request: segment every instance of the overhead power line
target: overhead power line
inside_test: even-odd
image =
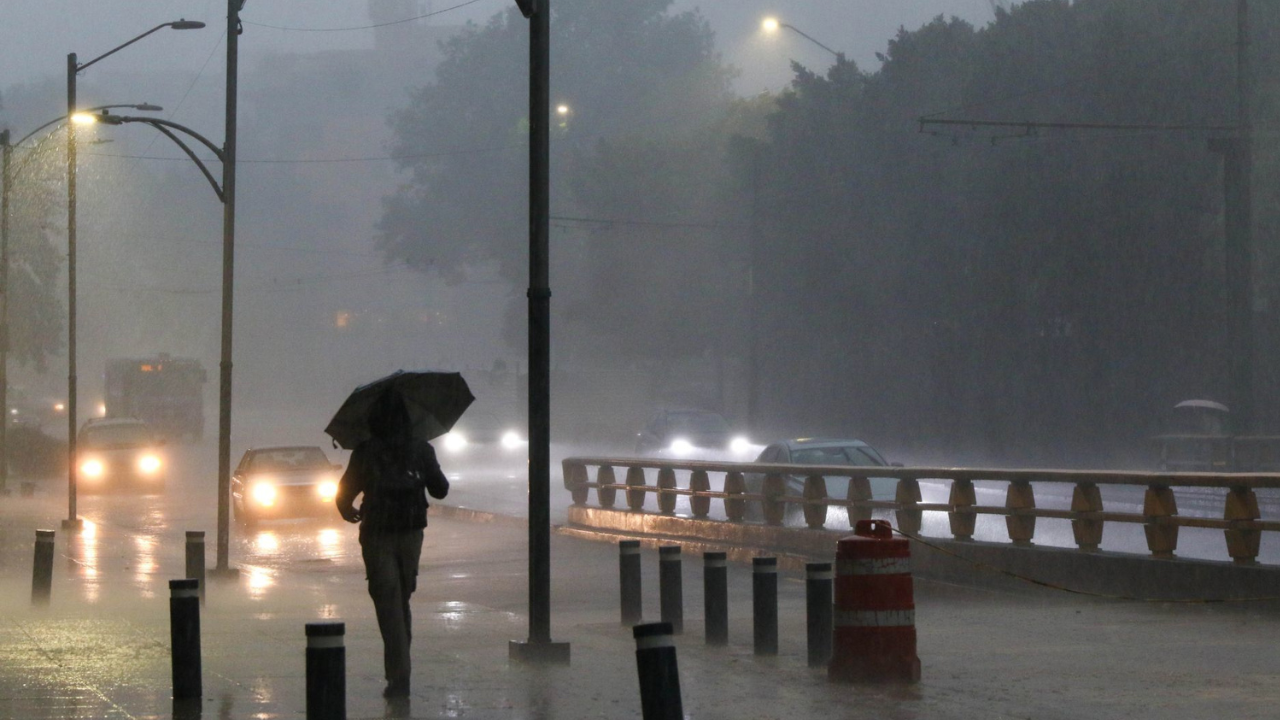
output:
[[[468,1],[447,8],[395,21],[359,26],[327,28],[312,28],[283,26],[253,22],[246,20],[242,20],[242,24],[284,31],[303,32],[340,32],[366,30],[402,24],[443,14],[474,4],[483,0],[466,0]]]

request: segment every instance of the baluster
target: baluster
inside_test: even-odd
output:
[[[850,477],[846,497],[850,502],[863,501],[869,501],[873,499],[870,483],[868,477]],[[854,528],[859,520],[871,520],[873,511],[871,507],[848,507],[848,517],[850,529]]]
[[[658,500],[658,506],[661,514],[669,515],[674,513],[677,496],[668,491],[677,488],[676,477],[673,469],[664,467],[659,470],[656,484],[659,489]]]
[[[895,512],[899,529],[904,532],[912,534],[920,533],[922,522],[922,511],[916,508],[922,498],[918,480],[911,478],[899,478],[896,489],[895,500],[899,507]]]
[[[1261,531],[1256,529],[1234,528],[1224,530],[1228,552],[1233,561],[1238,564],[1256,564],[1256,558],[1259,552]],[[1260,515],[1257,498],[1253,490],[1248,487],[1232,487],[1227,495],[1224,516],[1227,521],[1250,521],[1259,519]]]
[[[776,499],[784,495],[786,491],[786,480],[784,476],[772,473],[766,475],[763,484],[762,493],[766,498],[762,502],[762,512],[765,523],[772,526],[779,526],[783,524],[785,515],[786,507],[785,503]]]
[[[730,496],[746,494],[746,488],[744,474],[735,470],[726,474],[724,486],[724,492]],[[746,508],[746,501],[742,499],[734,499],[730,497],[724,500],[725,515],[732,522],[741,522],[745,516]]]
[[[642,511],[644,507],[646,493],[642,490],[635,490],[627,489],[626,496],[628,508],[633,511]],[[627,486],[642,487],[646,486],[646,482],[643,468],[633,466],[628,468],[625,483]]]
[[[1071,521],[1075,541],[1081,551],[1096,552],[1100,547],[1105,523],[1100,519],[1075,518]],[[1075,484],[1072,500],[1071,510],[1076,513],[1101,513],[1104,509],[1099,487],[1095,483],[1084,482]]]
[[[1145,494],[1143,514],[1148,518],[1144,528],[1149,550],[1154,558],[1173,558],[1176,550],[1179,526],[1165,523],[1166,519],[1177,515],[1176,499],[1170,487],[1165,486],[1153,485],[1148,487]]]
[[[693,495],[690,499],[691,512],[695,518],[706,518],[709,514],[711,502],[711,497]],[[710,492],[710,485],[707,472],[703,470],[696,470],[691,473],[689,487],[693,492]]]
[[[570,492],[574,504],[580,506],[585,504],[589,496],[589,489],[586,485],[589,477],[585,465],[566,462],[562,463],[564,485]]]
[[[822,475],[809,475],[804,482],[803,497],[807,500],[827,500],[828,494],[825,479]],[[824,527],[827,515],[828,505],[823,501],[821,504],[810,504],[806,503],[803,507],[804,517],[807,526],[812,529],[820,529]]]
[[[1023,546],[1030,545],[1034,536],[1036,517],[1019,515],[1006,515],[1006,522],[1008,534],[1013,544]],[[1034,492],[1028,480],[1014,480],[1009,483],[1006,498],[1006,508],[1010,510],[1035,509]]]
[[[597,494],[598,503],[600,507],[610,509],[615,506],[617,490],[612,487],[597,487]],[[597,485],[616,485],[616,479],[614,470],[612,466],[602,466],[598,468],[597,479]]]
[[[951,531],[956,540],[965,541],[972,540],[976,525],[976,513],[964,510],[976,506],[976,493],[972,480],[966,479],[956,479],[952,481],[948,502],[954,510],[947,512]]]

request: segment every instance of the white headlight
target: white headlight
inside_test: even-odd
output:
[[[81,472],[85,477],[95,479],[101,477],[104,473],[105,469],[104,465],[100,460],[92,459],[84,462],[81,466]]]
[[[526,444],[519,433],[513,429],[503,434],[501,441],[502,447],[508,450],[514,450]]]
[[[138,469],[144,474],[153,474],[160,470],[162,463],[159,457],[155,455],[143,455],[138,462]]]
[[[259,482],[254,484],[251,490],[251,495],[254,501],[263,506],[269,507],[273,505],[277,496],[277,490],[275,486],[268,482]]]
[[[750,452],[752,448],[750,441],[745,437],[740,436],[732,439],[730,445],[730,450],[736,454],[745,454]]]
[[[670,446],[670,451],[677,455],[685,455],[691,453],[695,447],[687,439],[675,439]]]
[[[443,440],[444,448],[450,452],[461,452],[468,444],[466,438],[458,432],[450,432],[444,436]]]
[[[322,500],[328,501],[333,500],[336,496],[338,489],[337,483],[330,480],[331,481],[322,481],[317,486],[317,491]]]

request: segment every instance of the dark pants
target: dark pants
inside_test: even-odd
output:
[[[415,589],[423,540],[423,530],[384,533],[366,532],[361,528],[360,540],[370,593],[384,644],[384,671],[388,683],[407,685],[410,677],[410,644],[412,636],[410,598]]]

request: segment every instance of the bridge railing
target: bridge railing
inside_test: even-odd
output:
[[[1262,520],[1256,490],[1280,488],[1280,473],[1181,473],[909,467],[856,467],[623,458],[575,457],[563,460],[564,482],[576,505],[586,505],[593,493],[599,508],[616,508],[620,498],[626,509],[643,513],[648,495],[655,495],[658,514],[675,515],[678,497],[687,497],[692,517],[709,519],[713,502],[721,503],[726,522],[745,522],[749,509],[767,525],[782,526],[790,506],[802,508],[805,525],[818,530],[827,526],[829,508],[846,508],[849,527],[879,510],[892,512],[901,531],[919,534],[925,511],[945,512],[954,539],[972,540],[979,515],[1004,516],[1009,540],[1016,545],[1030,545],[1039,518],[1070,520],[1076,547],[1083,552],[1098,551],[1107,522],[1142,525],[1151,557],[1173,558],[1181,527],[1223,530],[1227,553],[1236,564],[1256,564],[1263,532],[1280,532],[1280,520]],[[1179,515],[1174,488],[1225,490],[1222,518]],[[1101,493],[1102,486],[1136,486],[1144,489],[1141,513],[1107,511]],[[1072,485],[1070,509],[1038,508],[1033,482]],[[1004,505],[979,505],[974,482],[991,481],[1006,484]],[[923,503],[920,480],[950,484],[947,503]],[[872,479],[890,478],[896,484],[893,501],[873,499]],[[848,490],[844,497],[833,497],[827,493],[828,478],[848,478]],[[788,494],[788,478],[803,478],[801,494]],[[656,470],[656,483],[649,484],[645,470]],[[748,492],[748,477],[759,487],[759,492]],[[711,490],[713,476],[720,480],[721,490]],[[678,477],[688,477],[681,487]]]

